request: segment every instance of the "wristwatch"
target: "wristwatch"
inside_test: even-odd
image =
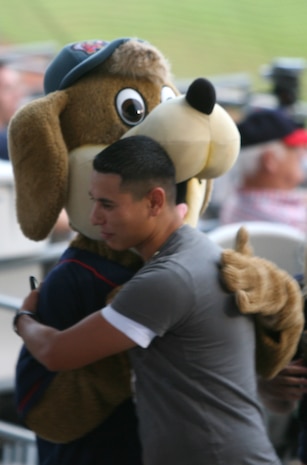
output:
[[[26,310],[17,310],[17,311],[13,319],[13,327],[14,331],[18,334],[17,325],[18,320],[20,316],[25,315],[27,315],[31,317],[36,320],[36,317],[34,313],[30,311]]]

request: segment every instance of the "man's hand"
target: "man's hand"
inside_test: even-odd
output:
[[[23,317],[30,317],[34,319],[38,319],[36,317],[36,312],[38,296],[38,292],[36,289],[31,291],[29,295],[25,298],[23,303],[20,309],[16,312],[14,317],[13,320],[13,328],[15,332],[19,335],[20,335],[19,330],[20,318]]]
[[[307,368],[303,364],[303,359],[290,362],[275,378],[268,380],[259,378],[258,383],[259,392],[265,406],[269,409],[277,413],[286,413],[293,410],[296,406],[297,402],[302,399],[303,395],[307,393]]]
[[[24,300],[21,307],[21,310],[26,310],[36,313],[38,301],[39,291],[38,289],[33,289]]]

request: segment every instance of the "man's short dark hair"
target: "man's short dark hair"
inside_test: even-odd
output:
[[[157,186],[163,187],[166,192],[169,201],[174,202],[176,193],[175,172],[175,168],[169,156],[162,146],[154,140],[146,136],[131,136],[119,140],[109,146],[96,155],[93,161],[93,169],[101,173],[117,174],[122,178],[121,186],[128,189],[135,197],[140,198],[142,197],[153,188]]]

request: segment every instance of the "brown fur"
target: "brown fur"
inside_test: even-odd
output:
[[[107,62],[105,66],[111,75],[116,76],[128,77],[134,79],[138,79],[140,78],[148,80],[154,84],[162,84],[165,82],[171,82],[173,78],[171,74],[169,62],[157,49],[149,44],[147,44],[145,48],[141,42],[132,40],[124,44],[116,50]]]
[[[236,294],[237,303],[242,313],[255,315],[257,340],[256,356],[257,370],[259,374],[266,378],[272,378],[290,361],[296,352],[304,324],[303,299],[298,283],[285,272],[269,261],[256,257],[251,257],[252,250],[248,240],[248,234],[245,228],[240,228],[237,238],[236,247],[237,252],[230,250],[225,250],[222,255],[222,274],[224,282],[227,288]]]

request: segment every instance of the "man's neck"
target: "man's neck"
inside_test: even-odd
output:
[[[145,261],[151,260],[152,256],[156,254],[171,235],[184,224],[181,218],[176,217],[175,221],[170,221],[166,224],[162,225],[161,227],[156,229],[146,242],[145,242],[138,247],[138,251],[144,260]]]

